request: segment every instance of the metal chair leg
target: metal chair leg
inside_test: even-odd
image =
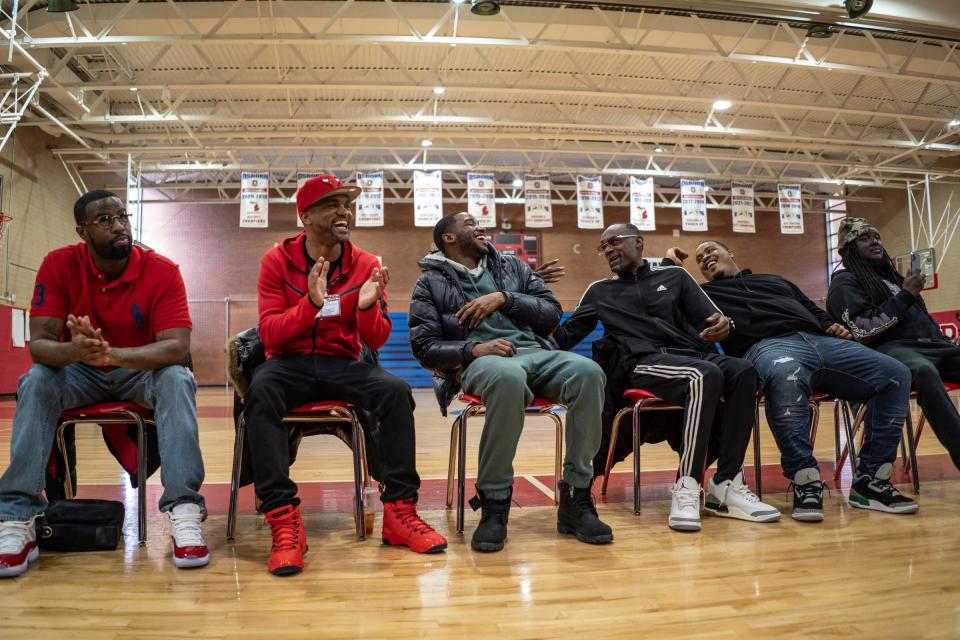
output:
[[[547,415],[552,419],[555,424],[556,432],[555,441],[555,466],[554,502],[555,506],[559,506],[559,484],[562,479],[563,433],[563,424],[559,416],[551,411]]]
[[[634,500],[634,514],[639,516],[641,508],[640,479],[640,420],[639,422],[640,409],[644,405],[642,400],[634,405],[632,420],[633,462],[633,478]]]
[[[618,438],[620,423],[623,416],[629,412],[633,411],[633,407],[625,407],[618,412],[613,421],[612,425],[610,438],[601,487],[601,495],[606,496],[609,479],[612,467],[616,444]]]
[[[66,499],[73,499],[74,496],[73,487],[72,475],[66,449],[65,436],[65,431],[66,427],[73,424],[72,422],[64,422],[59,425],[55,434],[57,448],[64,460],[65,474],[65,483],[64,490]]]
[[[916,439],[915,439],[911,413],[908,412],[906,423],[906,434],[911,466],[911,472],[914,494],[919,495],[920,491],[920,487],[916,451]]]
[[[456,520],[456,532],[463,535],[464,525],[464,503],[466,467],[467,429],[467,417],[470,411],[470,406],[460,416],[461,423],[459,428],[458,439],[458,468],[457,491]]]
[[[460,421],[462,414],[454,420],[451,430],[451,434],[449,454],[447,484],[446,505],[447,509],[452,508],[454,495],[454,489],[455,475],[459,436]]]
[[[812,448],[815,444],[819,420],[820,406],[820,402],[810,402],[809,407],[811,411],[811,420],[809,434],[809,442]]]
[[[834,406],[833,410],[834,414],[834,428],[835,436],[834,440],[835,448],[835,456],[834,460],[835,464],[835,469],[839,468],[842,464],[841,460],[840,437],[840,400],[834,400]]]
[[[235,532],[237,512],[237,502],[238,496],[245,435],[245,420],[242,412],[235,427],[235,438],[233,462],[231,477],[230,494],[228,511],[227,532],[227,541],[233,541]]]
[[[351,437],[353,454],[354,482],[355,497],[354,502],[354,513],[357,536],[361,541],[365,539],[364,493],[362,464],[361,463],[363,433],[355,412],[351,412]]]
[[[131,411],[130,416],[135,419],[137,431],[138,463],[137,483],[138,487],[138,534],[139,546],[145,546],[147,533],[147,504],[146,495],[147,459],[145,425],[143,417]]]
[[[761,458],[760,435],[760,425],[759,404],[757,403],[755,407],[755,421],[753,427],[754,458],[755,472],[755,492],[758,497],[762,499],[762,471]]]

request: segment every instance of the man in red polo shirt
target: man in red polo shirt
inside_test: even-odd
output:
[[[133,246],[128,213],[119,197],[109,191],[92,191],[79,198],[73,207],[77,233],[85,242],[55,250],[46,256],[38,271],[30,320],[32,368],[19,381],[11,444],[11,463],[0,480],[0,578],[21,575],[38,556],[35,538],[35,519],[47,506],[41,490],[59,416],[63,410],[106,401],[129,401],[155,411],[164,491],[158,506],[170,518],[174,565],[182,568],[207,565],[210,558],[200,525],[206,514],[203,498],[198,492],[205,474],[199,447],[195,400],[196,381],[184,364],[189,358],[191,324],[183,281],[177,265],[154,252]]]
[[[342,400],[374,412],[379,422],[380,464],[384,484],[383,543],[405,546],[422,554],[444,551],[447,540],[419,518],[415,508],[420,482],[415,466],[414,401],[408,384],[378,367],[358,360],[362,343],[375,351],[385,343],[392,327],[387,311],[385,288],[390,278],[386,267],[380,267],[375,257],[350,243],[351,204],[361,189],[345,186],[334,176],[320,176],[307,181],[297,193],[297,210],[305,230],[268,251],[261,261],[258,285],[260,338],[266,348],[267,361],[256,369],[247,397],[245,415],[248,426],[255,489],[274,538],[267,569],[276,576],[301,572],[307,545],[295,483],[289,477],[288,431],[282,420],[291,409],[310,400]]]

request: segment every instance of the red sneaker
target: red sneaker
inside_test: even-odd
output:
[[[301,572],[304,566],[303,557],[308,549],[305,531],[299,506],[286,505],[275,509],[265,514],[266,519],[271,527],[273,542],[267,568],[272,574],[280,576],[291,575]]]
[[[30,562],[35,562],[40,554],[36,543],[35,517],[25,521],[0,521],[0,578],[19,576],[27,570]]]
[[[444,551],[448,545],[446,539],[421,519],[416,512],[416,497],[389,503],[384,503],[382,539],[384,544],[405,546],[418,553],[438,553]]]

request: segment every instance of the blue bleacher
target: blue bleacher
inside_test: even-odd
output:
[[[413,388],[432,388],[432,373],[419,365],[413,356],[410,346],[407,314],[402,312],[390,312],[393,328],[387,342],[379,351],[381,365],[390,372],[402,378]],[[598,323],[598,327],[572,350],[589,358],[591,355],[591,343],[602,335],[602,328]],[[570,317],[570,312],[564,312],[563,321]]]

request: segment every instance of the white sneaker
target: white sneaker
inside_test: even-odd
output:
[[[771,522],[779,520],[781,515],[778,509],[762,502],[747,486],[743,480],[743,474],[742,470],[732,479],[715,485],[713,477],[707,483],[705,503],[705,511],[718,516],[735,518],[755,522]]]
[[[171,525],[171,534],[173,549],[173,562],[179,568],[199,567],[208,564],[210,560],[210,554],[204,540],[200,523],[204,517],[200,506],[194,503],[180,503],[167,512]]]
[[[668,521],[669,527],[675,530],[686,531],[700,531],[701,523],[699,510],[701,490],[699,483],[691,477],[683,476],[677,480],[671,489],[672,496],[670,513]]]
[[[28,569],[29,563],[38,560],[39,550],[36,543],[36,530],[35,525],[36,515],[26,521],[0,521],[0,577],[14,577],[23,573]]]

